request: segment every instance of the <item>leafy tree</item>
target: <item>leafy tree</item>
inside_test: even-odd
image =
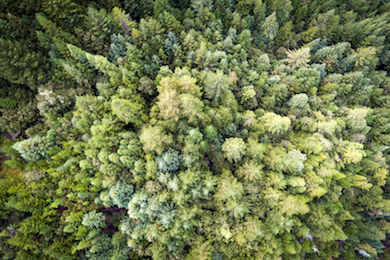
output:
[[[116,205],[121,208],[123,208],[127,207],[129,201],[134,189],[133,185],[125,183],[122,183],[119,179],[118,181],[115,185],[110,188],[109,195],[110,196],[112,200],[114,205]]]
[[[304,108],[308,102],[308,96],[306,94],[302,93],[303,94],[297,94],[292,97],[291,98],[288,102],[289,106],[293,107]]]
[[[179,168],[181,156],[180,156],[179,152],[174,150],[171,147],[161,155],[156,157],[156,162],[157,160],[159,170],[163,172],[169,171],[170,172],[174,172],[178,170]]]
[[[298,50],[292,51],[286,51],[286,53],[288,57],[286,60],[286,61],[291,68],[293,70],[300,67],[305,67],[309,66],[306,64],[309,62],[310,58],[310,48],[303,48]]]
[[[108,17],[107,11],[104,9],[97,10],[91,7],[88,7],[87,16],[87,26],[92,30],[95,35],[101,38],[106,38],[113,33],[113,26],[112,22]]]
[[[0,259],[217,259],[334,259],[387,258],[390,200],[389,194],[390,80],[387,74],[390,58],[388,35],[390,5],[384,1],[356,1],[222,0],[96,1],[92,3],[53,0],[37,1],[3,1],[0,5],[0,130],[3,137],[0,142]]]
[[[212,259],[212,252],[214,249],[212,245],[210,245],[210,241],[207,241],[202,244],[203,243],[199,242],[205,239],[202,237],[197,241],[199,245],[200,246],[195,246],[186,257],[186,260],[197,259],[207,260],[208,259]]]

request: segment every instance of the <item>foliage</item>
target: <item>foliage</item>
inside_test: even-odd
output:
[[[221,148],[224,153],[225,157],[227,158],[229,162],[234,162],[232,161],[238,162],[240,161],[243,155],[245,155],[246,151],[246,146],[244,140],[240,138],[229,138],[224,142]]]
[[[24,159],[28,161],[37,161],[43,159],[48,158],[48,156],[47,152],[50,148],[52,146],[51,142],[46,139],[46,137],[34,136],[36,137],[31,138],[18,142],[13,145],[13,149],[17,150]]]
[[[133,185],[125,183],[123,183],[119,180],[115,185],[110,188],[109,195],[111,198],[113,202],[113,204],[121,208],[125,208],[128,204],[130,198],[134,191],[134,189]]]
[[[286,63],[287,61],[289,67],[293,70],[297,68],[303,67],[307,67],[308,66],[307,63],[309,62],[310,58],[310,48],[306,47],[308,48],[303,48],[298,50],[292,51],[288,51],[287,49],[286,53],[288,57],[286,60]]]
[[[84,214],[82,221],[82,225],[86,226],[89,228],[97,228],[104,227],[105,225],[105,221],[104,223],[105,218],[102,212],[96,212],[96,210]]]
[[[387,259],[389,254],[390,210],[389,168],[390,118],[390,43],[389,39],[390,9],[388,1],[211,0],[112,0],[80,1],[64,0],[20,1],[2,0],[0,7],[0,185],[0,258],[5,259],[233,259]]]
[[[174,150],[171,147],[161,155],[156,157],[156,162],[157,160],[159,170],[163,172],[169,171],[170,172],[174,172],[178,170],[179,169],[180,161],[180,157],[179,152]]]
[[[45,57],[43,57],[41,53],[29,51],[28,47],[15,40],[8,40],[1,38],[0,41],[1,52],[0,53],[0,60],[1,76],[13,83],[20,84],[28,84],[32,89],[36,88],[37,83],[42,82],[44,79],[45,74],[44,71],[48,68]]]
[[[225,95],[225,93],[229,91],[231,83],[231,79],[224,75],[222,71],[218,70],[217,71],[216,73],[210,72],[207,75],[204,82],[205,86],[205,94],[207,98],[211,99],[215,102],[219,102],[221,98]]]

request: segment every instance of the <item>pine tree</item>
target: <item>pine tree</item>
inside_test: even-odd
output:
[[[134,27],[136,27],[136,22],[131,19],[130,15],[125,13],[125,11],[118,7],[114,7],[111,14],[118,27],[119,27],[124,31],[125,35],[131,35],[131,32]]]
[[[267,112],[264,116],[262,116],[259,120],[263,123],[266,130],[267,131],[273,134],[286,132],[290,125],[291,124],[291,120],[289,118],[280,116],[276,114]]]
[[[106,10],[104,9],[97,10],[91,7],[88,7],[87,15],[87,22],[88,28],[92,30],[94,34],[100,38],[105,39],[106,39],[115,31],[114,26],[112,22],[109,18]]]
[[[246,151],[246,146],[244,141],[240,138],[229,138],[223,143],[222,147],[222,151],[223,151],[225,156],[228,160],[230,162],[234,162],[232,161],[238,162],[240,161],[243,155],[245,155]]]
[[[153,11],[153,6],[154,6],[152,1],[131,0],[130,0],[125,0],[124,3],[124,9],[133,17],[138,21],[142,18],[146,17],[151,15]]]
[[[212,254],[212,253],[214,249],[210,242],[210,241],[203,242],[205,241],[204,237],[200,237],[196,242],[196,246],[194,246],[186,257],[185,259],[188,260],[196,259],[203,260],[209,260],[213,259]]]
[[[140,104],[135,103],[135,101],[122,99],[113,99],[111,104],[111,108],[113,112],[118,118],[126,123],[131,123],[138,127],[143,125],[144,122],[142,121],[143,111],[142,113],[143,106]]]
[[[265,1],[265,3],[269,6],[270,10],[270,12],[276,13],[276,15],[279,25],[283,26],[289,19],[290,21],[290,14],[293,10],[292,2],[288,0],[278,0],[274,1]]]
[[[154,151],[158,154],[160,154],[164,151],[166,146],[170,145],[172,142],[172,137],[170,134],[166,134],[164,130],[161,126],[148,126],[143,129],[140,136],[140,140],[143,145],[143,149],[146,151],[150,152]]]
[[[50,156],[46,153],[51,146],[52,145],[45,137],[35,136],[35,137],[18,142],[13,145],[13,148],[19,152],[23,158],[29,161],[36,161],[47,158]]]
[[[260,29],[261,39],[266,43],[275,38],[278,30],[279,28],[279,24],[277,20],[276,13],[274,12],[266,18],[264,22],[261,26]]]
[[[73,26],[79,22],[80,18],[79,14],[82,9],[82,7],[74,2],[70,0],[64,0],[66,1],[58,0],[48,0],[42,2],[42,8],[43,10],[54,22],[69,26],[69,25],[73,25]]]
[[[46,72],[49,67],[41,53],[37,52],[31,52],[28,48],[17,41],[6,40],[4,39],[0,39],[0,60],[1,76],[4,77],[11,82],[17,84],[28,84],[32,89],[36,89],[37,84],[44,81]]]
[[[228,93],[231,88],[232,83],[231,79],[224,75],[222,71],[218,70],[217,71],[216,73],[210,72],[208,73],[206,78],[204,82],[205,88],[205,96],[210,99],[211,99],[216,103],[220,101],[226,93]]]
[[[94,228],[98,228],[106,226],[105,225],[105,221],[104,223],[105,217],[102,212],[96,212],[96,210],[84,214],[82,221],[82,225],[86,226],[92,229]]]
[[[287,50],[286,53],[288,57],[285,61],[286,61],[291,68],[293,70],[297,68],[303,67],[307,67],[308,66],[307,63],[309,62],[310,58],[310,49],[308,48],[303,48],[298,50],[292,51]]]

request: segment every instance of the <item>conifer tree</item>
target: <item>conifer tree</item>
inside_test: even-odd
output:
[[[204,82],[205,86],[205,96],[210,99],[211,99],[216,103],[220,101],[226,93],[228,93],[231,87],[230,87],[232,83],[231,79],[224,75],[222,71],[218,70],[217,71],[216,73],[210,72],[207,75]]]
[[[275,12],[273,13],[265,19],[264,23],[260,26],[261,37],[265,43],[266,43],[271,40],[273,40],[276,36],[277,32],[279,28],[279,24],[277,20],[276,14]]]
[[[32,89],[36,89],[36,85],[45,80],[45,73],[49,67],[46,62],[46,58],[41,56],[43,55],[38,52],[31,52],[28,48],[17,41],[6,40],[1,38],[0,41],[0,56],[1,76],[13,83],[20,84],[28,84]]]

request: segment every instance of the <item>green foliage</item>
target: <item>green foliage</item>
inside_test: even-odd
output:
[[[98,55],[92,55],[80,49],[75,46],[68,44],[67,45],[67,46],[72,56],[73,57],[77,59],[87,59],[89,63],[97,69],[106,74],[107,74],[111,71],[115,71],[117,69],[115,65],[109,62],[105,57]]]
[[[148,126],[143,129],[140,136],[140,140],[143,145],[143,149],[148,152],[154,151],[158,154],[160,154],[164,151],[166,147],[172,143],[172,136],[168,134],[166,134],[163,128],[159,126]]]
[[[292,98],[288,101],[288,105],[292,107],[292,108],[296,107],[297,108],[304,108],[308,102],[308,96],[306,94],[302,93],[303,94],[297,94],[291,97]]]
[[[159,170],[163,172],[169,171],[170,172],[174,172],[178,170],[179,168],[181,156],[180,157],[179,152],[174,150],[171,147],[161,155],[156,157],[156,162],[157,160]]]
[[[205,239],[202,237],[197,241],[197,245],[194,246],[186,257],[185,259],[188,260],[196,259],[203,260],[208,260],[212,259],[212,252],[214,249],[212,245],[210,243],[212,242],[208,241],[203,243],[201,241]]]
[[[153,10],[153,2],[149,1],[131,0],[125,0],[123,4],[124,4],[124,9],[128,12],[129,12],[132,18],[137,20],[138,21],[142,18],[146,17],[151,15]]]
[[[307,160],[307,156],[304,154],[303,154],[298,150],[295,149],[288,152],[288,156],[294,161],[296,166],[295,171],[295,172],[300,173],[302,173],[304,168],[304,164],[303,163]]]
[[[271,112],[266,112],[260,119],[264,126],[266,131],[273,134],[278,133],[278,134],[286,132],[290,126],[291,122],[289,118],[281,116]]]
[[[36,84],[43,81],[45,76],[45,71],[48,67],[46,62],[46,58],[42,56],[42,54],[38,52],[33,52],[29,50],[26,46],[17,41],[13,40],[8,40],[1,38],[0,41],[0,60],[1,76],[13,83],[20,84],[28,84],[32,89],[36,89]]]
[[[53,19],[55,22],[60,21],[65,24],[68,23],[66,22],[71,23],[67,26],[76,24],[78,22],[79,18],[77,13],[82,10],[80,10],[81,6],[70,0],[60,1],[62,0],[53,0],[49,1],[45,1],[42,3],[42,7],[44,12],[49,15],[49,17]]]
[[[117,27],[119,27],[123,30],[126,35],[130,35],[131,34],[131,30],[136,26],[136,23],[133,21],[131,21],[130,15],[125,13],[125,11],[118,7],[114,7],[112,10],[112,15],[114,20],[117,24]]]
[[[112,200],[114,205],[116,205],[121,208],[125,208],[127,206],[131,196],[133,193],[134,189],[133,185],[125,183],[123,183],[119,180],[115,185],[110,188],[109,195],[110,196]]]
[[[136,126],[142,126],[143,122],[141,118],[139,118],[143,115],[142,110],[143,106],[141,104],[137,104],[129,100],[121,99],[113,99],[111,104],[111,108],[113,112],[118,118],[126,123],[130,123],[130,122]]]
[[[9,109],[13,109],[17,107],[18,103],[18,101],[13,99],[7,98],[1,98],[0,101],[0,107],[6,108]]]
[[[96,212],[96,210],[89,212],[84,214],[82,221],[82,225],[87,226],[87,227],[92,229],[95,228],[100,228],[105,226],[105,216],[100,212]]]
[[[88,7],[87,15],[87,26],[92,30],[95,35],[101,38],[106,38],[113,33],[113,27],[114,27],[111,20],[109,20],[108,15],[106,10],[104,9],[97,10],[91,7]]]
[[[264,23],[262,24],[260,29],[261,33],[261,36],[264,41],[267,42],[274,39],[276,35],[279,28],[279,24],[277,21],[276,14],[275,12],[273,13],[265,19]]]
[[[210,99],[214,102],[219,102],[226,94],[231,89],[231,85],[232,83],[231,79],[224,75],[222,71],[218,70],[217,71],[216,73],[210,72],[207,75],[207,76],[204,81],[205,89],[205,96]]]
[[[222,151],[224,152],[224,156],[228,159],[229,162],[239,162],[241,159],[244,154],[245,156],[246,150],[246,146],[244,140],[241,138],[229,138],[225,140],[225,141],[222,145]]]
[[[3,0],[0,5],[0,131],[3,137],[0,141],[0,258],[9,259],[311,259],[387,259],[390,203],[389,175],[390,107],[390,79],[386,72],[390,69],[389,16],[390,6],[386,1],[212,0],[140,0],[77,2],[68,0],[18,1]]]
[[[47,137],[34,136],[36,137],[31,138],[18,142],[13,145],[13,149],[17,150],[24,159],[28,161],[37,161],[39,160],[48,158],[49,156],[47,152],[53,144],[45,138]]]

